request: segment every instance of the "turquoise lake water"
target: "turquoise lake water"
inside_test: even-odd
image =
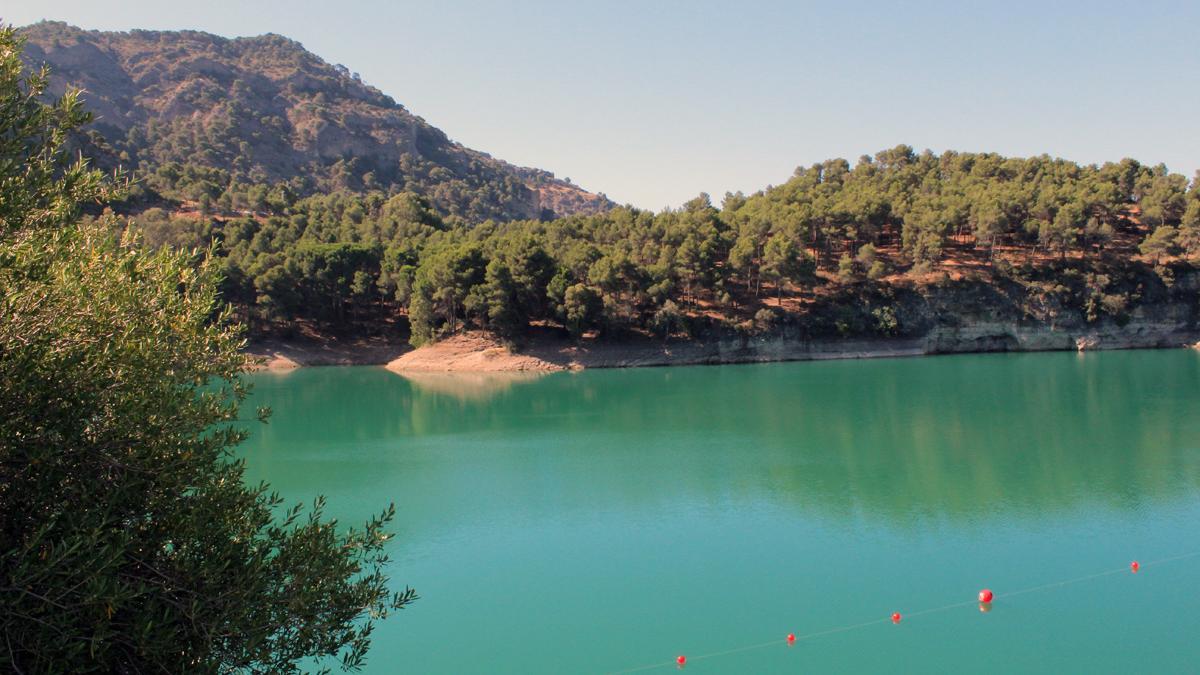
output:
[[[672,672],[676,654],[688,655],[687,673],[851,673],[872,672],[1191,673],[1200,670],[1200,554],[1200,542],[1200,352],[1163,351],[994,355],[556,373],[538,378],[432,375],[408,379],[379,368],[315,368],[253,375],[254,404],[271,405],[275,415],[245,445],[249,480],[266,479],[291,502],[326,494],[331,515],[357,522],[395,501],[392,579],[417,589],[422,599],[378,626],[366,673],[607,673],[649,666],[644,672]],[[973,600],[984,586],[998,596],[987,614]],[[801,637],[793,647],[782,640],[790,631]],[[1070,584],[1005,595],[1067,580]]]

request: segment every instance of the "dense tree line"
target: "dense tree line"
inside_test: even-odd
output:
[[[531,323],[557,325],[573,333],[633,330],[664,335],[706,323],[769,320],[774,312],[803,314],[804,301],[846,286],[915,283],[952,266],[992,279],[1071,264],[1088,271],[1161,263],[1178,257],[1200,257],[1200,192],[1182,176],[1129,159],[1091,167],[1045,156],[1022,159],[987,153],[917,153],[904,145],[850,163],[840,159],[798,169],[789,181],[750,196],[728,193],[719,209],[704,194],[676,209],[653,213],[624,206],[601,214],[550,220],[471,223],[442,216],[430,201],[414,193],[338,192],[270,204],[273,215],[209,218],[150,210],[137,218],[149,243],[217,247],[226,264],[225,292],[261,330],[307,320],[329,327],[363,324],[406,314],[416,344],[471,325],[518,339]]]

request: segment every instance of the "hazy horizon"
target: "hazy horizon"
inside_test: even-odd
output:
[[[795,167],[837,157],[854,158],[905,142],[919,150],[991,151],[1016,156],[1048,154],[1087,164],[1132,157],[1192,177],[1200,165],[1200,136],[1193,127],[1200,111],[1200,89],[1194,86],[1200,55],[1191,44],[1200,6],[1179,2],[1148,3],[1131,14],[1126,4],[1089,2],[1047,7],[1025,2],[983,9],[931,2],[919,8],[798,6],[764,2],[733,8],[711,3],[613,3],[600,7],[524,4],[343,2],[337,15],[315,2],[162,7],[146,2],[15,2],[0,14],[3,21],[23,26],[46,18],[96,30],[201,30],[229,37],[277,33],[293,38],[327,61],[345,66],[463,144],[515,164],[545,169],[616,201],[651,209],[675,206],[703,191],[718,203],[725,191],[753,192],[786,181]]]

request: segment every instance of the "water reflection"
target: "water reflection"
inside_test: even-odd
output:
[[[834,518],[864,518],[908,525],[936,519],[978,520],[997,513],[1046,515],[1047,511],[1095,507],[1132,509],[1200,486],[1200,424],[1193,408],[1200,390],[1200,354],[1182,351],[1149,353],[991,355],[904,360],[558,373],[537,379],[398,377],[380,368],[306,369],[284,378],[257,378],[258,396],[277,411],[273,421],[250,442],[253,469],[285,488],[290,470],[320,469],[325,490],[400,487],[415,513],[434,505],[443,518],[486,510],[558,517],[599,508],[650,512],[682,501],[713,505],[765,501],[792,505],[805,514]]]
[[[409,381],[416,389],[425,394],[436,395],[445,395],[463,401],[486,402],[498,394],[506,391],[517,385],[536,381],[546,374],[538,371],[488,372],[475,373],[469,372],[390,371]]]

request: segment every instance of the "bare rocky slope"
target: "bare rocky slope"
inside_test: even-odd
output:
[[[31,66],[50,65],[52,94],[79,87],[95,118],[92,154],[108,165],[120,164],[150,174],[175,164],[215,168],[242,182],[286,185],[298,193],[350,189],[410,190],[424,196],[445,213],[471,220],[541,218],[600,211],[613,206],[606,197],[588,192],[541,170],[517,167],[452,141],[447,135],[341,66],[327,63],[293,40],[275,34],[231,39],[196,31],[89,32],[60,22],[43,22],[21,29],[27,41],[24,57]]]

